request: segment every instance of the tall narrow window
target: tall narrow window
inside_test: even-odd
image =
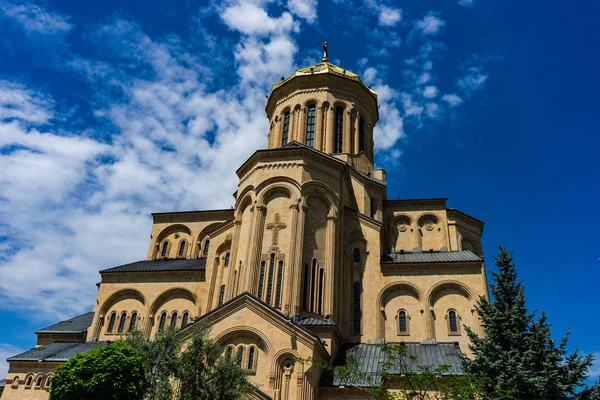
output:
[[[262,300],[264,283],[265,271],[265,261],[261,261],[261,266],[259,278],[258,297],[258,298]]]
[[[360,249],[358,248],[354,248],[353,253],[353,262],[360,262]]]
[[[130,333],[135,331],[137,320],[137,313],[135,312],[131,314],[131,319],[128,331]]]
[[[452,310],[451,309],[448,313],[449,327],[449,331],[452,333],[458,333],[458,326],[457,321],[456,312]]]
[[[210,240],[206,240],[205,243],[203,253],[204,256],[208,255],[209,248],[210,242]]]
[[[126,320],[127,315],[124,311],[121,315],[118,328],[118,333],[122,333],[124,331]]]
[[[167,313],[165,312],[163,312],[160,317],[159,328],[159,332],[163,331],[165,326],[167,317]]]
[[[303,309],[307,311],[308,303],[307,299],[308,299],[309,278],[309,265],[305,263],[304,270],[303,291]]]
[[[371,218],[375,218],[377,207],[376,199],[373,197],[371,197],[370,202],[371,211],[370,209],[371,214]]]
[[[182,240],[180,243],[178,254],[179,257],[183,257],[185,254],[186,242]]]
[[[323,293],[323,287],[324,271],[321,267],[319,274],[319,279],[318,300],[318,314],[322,314]]]
[[[360,297],[361,294],[360,291],[361,290],[359,281],[354,283],[353,292],[353,333],[360,333],[361,312]]]
[[[230,258],[230,253],[228,253],[230,252],[226,253],[224,262],[224,266],[227,267],[229,266]]]
[[[188,324],[189,317],[189,313],[187,312],[185,312],[182,317],[182,321],[181,328],[184,329]]]
[[[316,114],[316,104],[310,104],[307,108],[306,134],[306,146],[310,147],[314,147],[315,126]]]
[[[270,305],[271,305],[272,292],[273,282],[274,269],[275,261],[275,255],[271,253],[268,276],[267,290],[266,297],[266,303]]]
[[[232,346],[228,346],[226,350],[226,352],[225,356],[227,359],[231,359],[233,351],[233,347]]]
[[[242,366],[242,362],[244,349],[243,347],[239,347],[236,354],[236,360],[238,364],[240,367]]]
[[[341,153],[343,150],[343,124],[344,108],[338,105],[335,109],[335,124],[334,135],[335,133],[334,140],[334,153]]]
[[[282,282],[283,276],[283,261],[279,261],[278,271],[277,276],[276,293],[275,300],[275,307],[280,307],[281,297]]]
[[[162,257],[166,257],[168,254],[168,243],[169,242],[165,241],[163,243],[161,254]]]
[[[170,324],[171,328],[175,329],[176,327],[178,315],[177,311],[176,313],[175,311],[172,315],[171,319],[171,323]]]
[[[225,285],[222,285],[220,289],[219,301],[219,305],[222,305],[224,301],[225,289]]]
[[[399,312],[398,319],[399,327],[399,331],[401,334],[406,333],[408,332],[407,319],[406,312],[402,310],[402,311]]]
[[[316,279],[316,269],[317,263],[316,259],[313,259],[312,267],[311,282],[311,292],[310,297],[311,295],[310,304],[310,311],[314,313],[315,307],[314,301],[315,299]]]
[[[250,347],[249,352],[247,368],[249,370],[253,370],[254,366],[255,350],[255,348],[254,347]]]
[[[108,326],[107,331],[108,333],[112,333],[113,331],[116,319],[116,313],[113,312],[113,313],[110,317]]]
[[[281,145],[282,147],[286,145],[287,145],[288,141],[290,124],[290,111],[287,111],[284,115],[283,119],[283,123],[282,140]]]
[[[364,125],[364,121],[362,117],[360,118],[359,119],[359,152],[363,152],[365,149],[365,138]]]

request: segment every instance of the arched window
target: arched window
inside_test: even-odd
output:
[[[363,152],[365,149],[365,142],[364,121],[362,117],[360,117],[359,120],[359,152]]]
[[[319,279],[318,300],[318,314],[322,314],[323,293],[324,270],[321,267],[319,274]]]
[[[15,376],[12,381],[11,387],[14,389],[17,389],[19,386],[20,380],[19,376]]]
[[[131,319],[128,332],[132,332],[135,330],[137,319],[137,313],[135,312],[131,314]]]
[[[275,300],[275,307],[280,307],[281,299],[281,294],[283,275],[283,267],[284,269],[283,261],[279,261],[278,271],[277,276],[276,293]]]
[[[265,271],[265,261],[261,261],[261,266],[259,278],[258,297],[262,301],[264,283]]]
[[[286,145],[287,145],[288,141],[290,124],[290,112],[288,109],[284,115],[283,119],[283,123],[282,140],[281,145],[282,147]]]
[[[171,323],[170,324],[171,328],[175,329],[176,327],[178,315],[177,311],[176,313],[175,311],[172,315],[171,319]]]
[[[118,333],[122,333],[124,331],[125,327],[126,319],[127,315],[124,311],[121,315],[118,328]]]
[[[310,147],[314,147],[315,128],[316,112],[316,104],[310,104],[307,108],[306,134],[306,146]]]
[[[46,378],[45,384],[45,388],[47,389],[51,387],[51,383],[53,374],[49,374]]]
[[[236,354],[236,361],[240,367],[242,366],[242,362],[244,349],[243,347],[239,347]]]
[[[268,278],[267,286],[266,301],[267,304],[271,305],[272,293],[273,281],[274,271],[275,259],[275,255],[271,254],[269,267]]]
[[[315,307],[314,301],[315,299],[316,279],[316,271],[317,263],[316,259],[313,259],[312,267],[311,282],[311,286],[310,311],[314,313]]]
[[[229,266],[230,258],[230,253],[228,253],[230,252],[226,253],[224,261],[224,266],[227,267]]]
[[[25,387],[27,388],[31,387],[31,386],[33,382],[33,376],[28,376],[25,382]]]
[[[361,314],[361,310],[360,299],[361,295],[360,290],[361,292],[360,283],[355,281],[353,288],[353,333],[360,333]]]
[[[42,386],[43,382],[43,376],[38,376],[36,380],[36,388],[40,388]]]
[[[219,302],[219,306],[223,304],[224,300],[225,292],[225,285],[222,285],[220,289]]]
[[[180,257],[186,256],[185,255],[186,242],[183,239],[180,243],[178,255]]]
[[[307,301],[309,294],[308,295],[309,281],[309,268],[308,264],[305,264],[304,271],[303,292],[303,309],[307,311],[308,311],[307,306],[308,308],[308,301]]]
[[[408,320],[407,316],[406,311],[402,310],[398,312],[398,331],[399,335],[408,334]]]
[[[254,347],[250,347],[249,352],[247,367],[248,370],[253,370],[254,368],[255,350],[255,348]]]
[[[189,313],[187,312],[185,312],[182,317],[182,321],[181,328],[184,329],[188,324],[189,317]]]
[[[448,313],[448,326],[450,334],[457,334],[459,333],[459,329],[458,325],[456,312],[454,310],[450,310]]]
[[[159,332],[163,331],[165,327],[166,324],[167,314],[166,312],[163,312],[160,317],[159,328]]]
[[[338,105],[335,109],[335,122],[334,135],[335,133],[334,140],[334,153],[341,153],[343,150],[343,126],[344,108]]]
[[[353,253],[353,262],[360,262],[360,249],[358,248],[354,248]]]
[[[161,253],[161,257],[167,257],[168,253],[168,242],[164,240]]]
[[[108,327],[107,326],[107,331],[108,333],[112,333],[113,331],[116,319],[116,314],[117,313],[113,312],[110,317]]]
[[[210,240],[206,240],[205,243],[203,253],[204,256],[207,256],[208,254],[210,242]]]
[[[228,346],[226,350],[225,355],[226,359],[231,359],[233,351],[233,346]]]

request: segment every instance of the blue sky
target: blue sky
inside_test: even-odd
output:
[[[558,2],[459,0],[342,0],[318,2],[311,0],[81,2],[63,1],[23,2],[0,0],[0,331],[0,376],[7,370],[3,359],[35,344],[33,330],[92,309],[100,269],[144,258],[147,248],[151,212],[230,207],[237,182],[234,171],[253,151],[266,145],[267,125],[263,105],[271,83],[321,58],[321,42],[328,41],[331,61],[358,74],[379,93],[381,119],[376,128],[377,164],[388,171],[388,198],[449,197],[448,204],[485,221],[483,241],[488,269],[494,269],[492,257],[499,243],[513,249],[530,308],[547,311],[557,339],[571,330],[570,347],[600,354],[597,333],[600,326],[594,316],[600,272],[599,193],[598,79],[597,2],[581,1],[576,6]],[[591,375],[600,375],[598,362]]]

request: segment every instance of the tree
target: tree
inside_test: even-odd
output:
[[[171,400],[174,392],[171,380],[178,372],[178,366],[181,349],[181,339],[174,328],[168,327],[157,333],[154,341],[148,340],[143,332],[139,331],[135,331],[127,337],[126,342],[138,350],[144,362],[144,366],[148,383],[146,394],[147,400]]]
[[[221,358],[221,348],[212,340],[208,338],[208,326],[197,324],[192,327],[194,331],[187,347],[183,352],[180,359],[178,379],[179,383],[178,398],[182,400],[210,400],[214,399],[225,400],[236,400],[253,390],[253,386],[248,380],[249,372],[240,366],[242,361],[227,354]]]
[[[144,374],[143,361],[137,350],[124,342],[118,341],[107,346],[94,349],[84,354],[80,354],[70,359],[64,364],[58,367],[52,379],[52,385],[50,389],[50,400],[99,400],[103,399],[122,400],[134,400],[143,399],[147,382]]]
[[[481,296],[476,307],[484,332],[482,338],[466,326],[466,331],[471,342],[469,347],[473,354],[473,359],[463,358],[464,370],[485,381],[483,388],[489,398],[547,399],[556,400],[572,398],[583,384],[587,371],[593,360],[592,355],[582,356],[577,350],[569,356],[566,350],[568,335],[563,338],[557,346],[551,337],[551,328],[544,313],[536,320],[533,313],[527,311],[522,282],[518,283],[512,253],[499,246],[499,255],[495,258],[498,272],[493,272],[494,283],[490,285],[493,301],[489,301]]]

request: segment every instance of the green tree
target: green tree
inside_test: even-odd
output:
[[[585,380],[587,371],[593,360],[591,355],[583,356],[577,351],[568,356],[566,349],[568,335],[563,338],[557,346],[551,337],[551,330],[544,313],[536,320],[533,313],[527,311],[522,282],[518,282],[512,254],[503,247],[499,247],[499,255],[495,258],[498,271],[493,273],[494,282],[490,286],[492,302],[481,296],[476,307],[485,334],[481,337],[466,326],[466,331],[471,342],[469,347],[473,353],[472,359],[463,358],[464,370],[484,381],[484,391],[489,398],[544,399],[556,400],[572,398]]]
[[[162,330],[158,333],[153,341],[148,340],[143,332],[139,331],[135,331],[127,337],[126,342],[138,350],[143,359],[148,385],[145,397],[149,400],[171,400],[174,394],[172,382],[172,378],[178,374],[178,367],[181,348],[181,340],[175,329],[169,327]]]
[[[137,350],[124,342],[118,341],[107,346],[94,349],[84,354],[79,354],[58,367],[52,379],[52,385],[50,389],[50,400],[99,400],[103,399],[122,400],[143,400],[147,382],[144,374],[143,361]]]

